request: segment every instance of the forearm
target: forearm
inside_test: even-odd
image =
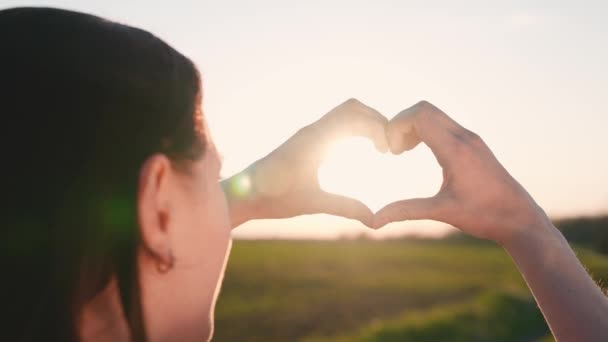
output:
[[[521,234],[503,245],[523,275],[555,337],[559,341],[604,341],[608,333],[608,300],[583,267],[561,233],[548,221],[526,230],[526,234]]]

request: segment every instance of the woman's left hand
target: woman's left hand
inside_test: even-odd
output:
[[[233,228],[250,219],[277,218],[286,218],[300,215],[322,213],[340,216],[357,220],[370,227],[373,223],[373,214],[369,208],[358,200],[325,192],[320,188],[317,173],[328,145],[337,139],[353,136],[365,136],[372,140],[379,151],[386,152],[388,148],[385,130],[388,120],[377,111],[354,99],[350,99],[333,109],[316,122],[301,129],[278,148],[240,173],[224,181],[223,185],[229,203]]]

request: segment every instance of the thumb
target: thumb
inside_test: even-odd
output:
[[[432,197],[428,198],[422,198],[410,199],[394,202],[384,207],[377,212],[374,217],[373,228],[376,229],[380,228],[392,222],[411,220],[418,220],[427,219],[438,220],[440,216],[440,200],[436,197]]]
[[[360,221],[363,224],[371,228],[373,224],[374,215],[370,209],[364,204],[362,202],[352,198],[325,192],[322,193],[318,200],[316,205],[319,213],[322,213],[339,216]]]

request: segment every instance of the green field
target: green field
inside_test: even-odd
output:
[[[215,341],[537,341],[552,341],[547,326],[511,260],[501,248],[485,243],[404,240],[396,241],[359,241],[235,241],[233,247],[221,295],[217,305]],[[608,259],[590,251],[576,250],[596,280],[608,280]]]

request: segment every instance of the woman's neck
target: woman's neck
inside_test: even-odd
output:
[[[130,338],[129,331],[119,298],[119,292],[116,280],[117,279],[113,278],[105,288],[83,307],[80,317],[80,326],[79,333],[81,341],[129,341]]]

